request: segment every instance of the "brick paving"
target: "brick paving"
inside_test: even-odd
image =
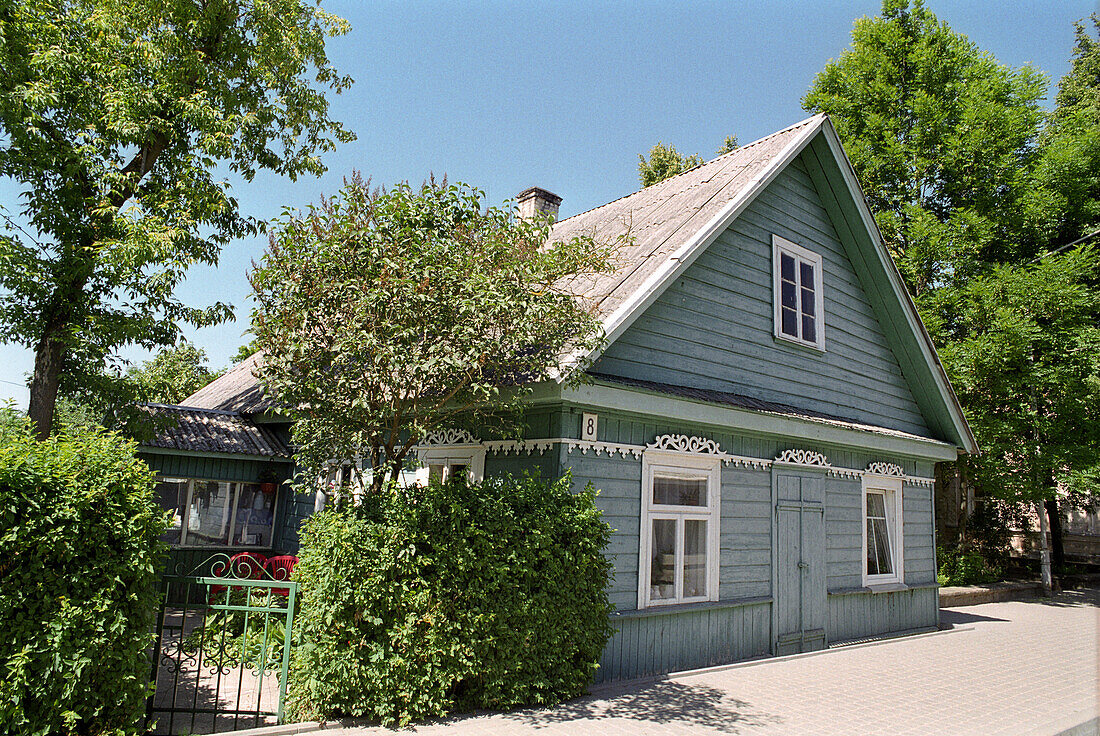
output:
[[[664,680],[628,683],[553,708],[460,717],[418,727],[414,733],[429,736],[517,736],[522,734],[587,736],[717,734],[948,734],[984,736],[1057,734],[1100,716],[1100,590],[1064,593],[1054,599],[996,603],[942,610],[942,622],[952,629],[924,635],[678,675]],[[326,728],[325,736],[379,736],[395,732],[374,728]]]

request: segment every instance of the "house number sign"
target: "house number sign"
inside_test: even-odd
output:
[[[597,426],[598,418],[596,413],[583,413],[582,418],[582,440],[591,441],[595,441],[597,437]]]

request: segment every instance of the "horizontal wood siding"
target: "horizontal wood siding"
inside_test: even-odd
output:
[[[544,479],[553,480],[560,476],[556,454],[549,450],[541,455],[536,451],[529,455],[524,453],[518,454],[500,454],[488,453],[485,462],[485,477],[497,477],[508,476],[521,477],[526,474],[538,475]]]
[[[291,464],[285,460],[259,459],[247,456],[206,457],[152,453],[144,453],[139,450],[138,455],[151,469],[164,477],[175,477],[225,481],[257,482],[263,472],[272,472],[279,478],[285,478]]]
[[[300,543],[300,532],[302,524],[314,513],[315,499],[314,495],[294,493],[284,486],[283,495],[283,504],[280,510],[279,523],[275,541],[277,550],[284,554],[297,554]]]
[[[829,613],[827,635],[830,643],[875,636],[884,634],[937,627],[938,621],[938,587],[927,587],[893,592],[828,595]]]
[[[575,452],[567,455],[567,467],[572,468],[574,489],[580,490],[590,481],[599,492],[595,501],[605,520],[615,531],[605,552],[613,565],[613,579],[608,591],[610,602],[619,611],[636,609],[638,593],[638,565],[641,487],[641,462],[633,457],[626,459]]]
[[[862,583],[862,541],[863,527],[862,488],[860,479],[843,479],[828,476],[825,480],[825,502],[826,572],[826,586],[828,590],[860,587]]]
[[[934,537],[933,488],[904,484],[903,489],[904,559],[905,582],[910,585],[936,583],[936,568]]]
[[[928,436],[925,422],[801,158],[784,171],[638,320],[609,347],[593,367],[596,372],[680,385],[733,392]],[[773,336],[772,243],[774,233],[821,254],[824,262],[825,354],[777,342]]]
[[[693,610],[668,611],[645,615],[613,616],[611,622],[616,631],[605,648],[596,677],[597,682],[623,680],[727,663],[767,655],[770,648],[771,613],[768,601],[724,607],[706,607]]]
[[[721,600],[768,596],[772,595],[771,586],[771,477],[770,471],[752,470],[725,465],[722,469],[721,495],[719,593]]]

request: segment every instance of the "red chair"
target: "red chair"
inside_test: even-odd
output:
[[[265,568],[272,579],[280,581],[290,580],[294,569],[299,559],[293,555],[278,555],[268,559]],[[275,594],[286,596],[290,593],[288,588],[278,588],[273,590]]]
[[[268,561],[267,557],[261,554],[253,552],[241,552],[230,557],[228,563],[220,562],[214,564],[211,571],[212,575],[216,577],[234,577],[240,579],[252,579],[257,580],[263,578]],[[215,602],[218,594],[226,590],[227,586],[223,585],[211,585],[208,599]]]

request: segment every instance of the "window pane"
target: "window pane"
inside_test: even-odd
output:
[[[878,493],[867,493],[867,513],[868,517],[880,518],[885,519],[886,515],[885,508],[885,498],[884,494]]]
[[[796,286],[793,282],[781,281],[781,303],[783,307],[794,309],[797,307],[797,290]]]
[[[815,305],[814,290],[803,287],[801,290],[801,310],[803,315],[815,316]]]
[[[804,315],[802,318],[802,339],[808,342],[816,343],[816,327],[814,317]]]
[[[702,520],[685,520],[683,598],[706,596],[706,530],[707,522]]]
[[[449,467],[449,478],[467,478],[467,465],[463,463],[461,464],[451,464]]]
[[[233,531],[233,545],[270,547],[272,543],[272,534],[275,493],[262,493],[258,484],[237,484],[240,495],[237,503],[236,520]]]
[[[784,253],[780,253],[781,273],[781,278],[791,282],[795,281],[795,263],[794,259],[791,255]]]
[[[156,491],[160,507],[171,514],[170,526],[161,539],[169,544],[179,544],[181,540],[183,517],[185,515],[187,498],[187,481],[180,479],[167,479],[156,484]]]
[[[224,546],[228,544],[231,504],[231,483],[195,481],[187,522],[187,544]]]
[[[654,519],[652,523],[652,537],[650,583],[651,587],[650,596],[652,600],[672,599],[676,596],[675,583],[676,521],[668,519]]]
[[[653,480],[653,503],[657,504],[698,507],[707,505],[707,480],[703,478],[674,478],[655,476]]]
[[[800,284],[805,288],[814,289],[815,287],[814,274],[815,266],[804,261],[799,263],[800,269]]]
[[[868,575],[875,575],[879,573],[877,550],[873,520],[867,519],[866,523],[867,529],[867,558],[866,562]]]
[[[781,331],[785,334],[796,337],[798,336],[798,317],[796,312],[792,309],[782,308],[781,313]]]
[[[869,521],[874,525],[875,531],[875,551],[877,559],[877,565],[880,574],[888,574],[892,573],[892,562],[891,558],[887,523],[885,519],[873,519]]]
[[[439,481],[443,481],[444,468],[444,464],[429,464],[429,478]]]

